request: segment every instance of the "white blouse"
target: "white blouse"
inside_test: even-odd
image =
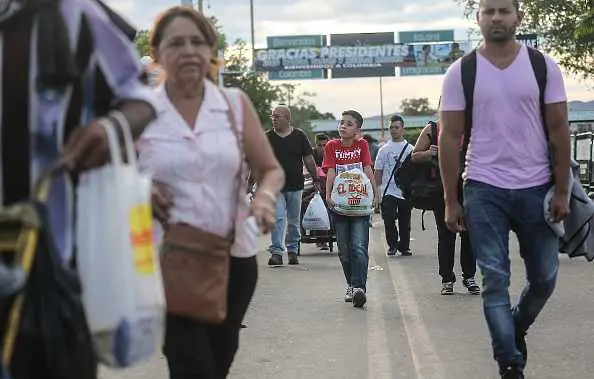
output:
[[[193,129],[189,127],[183,118],[171,103],[163,85],[157,89],[158,118],[148,126],[137,143],[140,167],[150,172],[154,180],[166,186],[173,198],[169,223],[184,223],[221,236],[228,236],[234,223],[236,228],[235,243],[230,254],[234,257],[251,257],[257,254],[259,243],[259,232],[253,225],[253,220],[250,216],[246,177],[247,171],[244,157],[238,149],[236,138],[227,116],[228,105],[221,91],[225,91],[238,127],[241,145],[243,145],[243,109],[241,95],[237,89],[222,89],[205,79],[205,90],[203,102]],[[244,166],[239,199],[237,204],[236,175],[241,161]],[[155,221],[157,242],[162,239],[162,230],[159,223]]]

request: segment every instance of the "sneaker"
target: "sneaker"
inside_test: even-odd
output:
[[[349,302],[353,302],[353,288],[349,286],[350,287],[347,287],[344,299],[344,301],[348,303]]]
[[[396,248],[389,248],[387,254],[387,256],[396,256],[398,252]]]
[[[272,254],[268,262],[268,265],[271,266],[282,266],[283,264],[283,259],[281,255],[276,254]]]
[[[299,264],[298,255],[297,253],[291,252],[289,253],[288,254],[288,264],[291,265],[297,265]]]
[[[462,282],[465,288],[466,287],[467,289],[469,294],[474,295],[480,295],[481,291],[479,286],[477,285],[474,277],[466,279],[465,280],[464,278]]]
[[[412,256],[412,252],[411,249],[407,249],[402,251],[401,250],[401,255],[404,256]]]
[[[442,283],[441,295],[453,295],[454,293],[454,283],[452,282],[445,282],[447,283]]]
[[[502,379],[524,379],[524,376],[521,370],[514,365],[508,365],[501,367],[499,372]]]
[[[357,288],[353,289],[353,306],[357,308],[362,308],[365,304],[367,300],[366,295],[364,290],[360,288]]]

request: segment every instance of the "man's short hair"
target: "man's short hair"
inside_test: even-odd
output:
[[[359,127],[362,127],[363,123],[363,119],[362,115],[358,112],[354,110],[347,110],[342,113],[342,116],[349,116],[353,117],[356,121]]]
[[[319,134],[318,133],[315,137],[316,142],[322,141],[326,141],[329,140],[329,136],[327,134],[323,133]]]
[[[512,0],[512,4],[515,10],[518,12],[520,11],[520,0]],[[483,4],[484,0],[480,0],[479,3],[479,7]]]
[[[393,115],[390,119],[390,123],[393,123],[398,121],[402,123],[403,128],[405,124],[405,122],[402,116],[398,115]]]

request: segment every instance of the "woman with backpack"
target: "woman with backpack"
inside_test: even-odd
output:
[[[456,233],[450,231],[445,224],[445,204],[442,197],[441,197],[436,208],[433,211],[438,232],[438,253],[439,273],[442,279],[441,295],[453,295],[456,278],[454,271],[455,255]],[[411,159],[413,163],[431,162],[435,163],[435,174],[439,176],[438,159],[438,148],[439,124],[430,120],[419,136],[414,149]],[[471,249],[467,231],[461,234],[460,261],[462,269],[462,282],[470,294],[476,295],[480,295],[480,288],[476,283],[475,279],[476,269],[476,259]]]

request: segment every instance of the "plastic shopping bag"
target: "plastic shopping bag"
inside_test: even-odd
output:
[[[77,224],[76,228],[77,264],[83,288],[83,301],[97,354],[101,362],[113,367],[128,367],[148,358],[163,345],[165,300],[158,257],[153,240],[152,214],[150,204],[151,178],[139,172],[136,165],[136,157],[129,127],[124,120],[120,120],[124,133],[128,163],[122,163],[122,157],[113,124],[104,123],[109,140],[111,164],[82,174],[77,192]]]
[[[303,229],[308,230],[320,230],[325,231],[330,230],[330,222],[327,210],[325,205],[319,193],[316,193],[309,203],[309,204],[304,214],[302,222]]]
[[[331,197],[335,204],[334,210],[340,214],[348,216],[364,216],[371,215],[374,211],[373,205],[374,195],[371,183],[367,175],[357,168],[349,171],[343,172],[336,176],[332,190]]]

